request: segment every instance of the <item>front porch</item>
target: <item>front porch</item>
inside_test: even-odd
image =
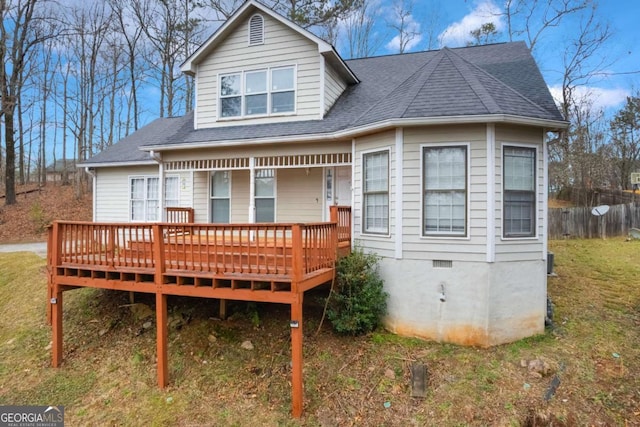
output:
[[[92,287],[134,292],[152,293],[156,295],[157,351],[158,386],[164,388],[168,383],[167,347],[168,343],[167,295],[176,295],[208,298],[289,304],[291,308],[292,372],[292,412],[295,417],[301,416],[303,405],[302,354],[303,322],[302,304],[305,291],[333,280],[337,258],[349,252],[351,247],[351,211],[349,207],[332,206],[330,222],[295,224],[214,224],[176,223],[135,224],[55,222],[50,230],[48,253],[48,317],[51,321],[53,333],[52,363],[54,367],[60,366],[63,358],[63,291],[86,287]],[[191,219],[188,213],[177,218]]]

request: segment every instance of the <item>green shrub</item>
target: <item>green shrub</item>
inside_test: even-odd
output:
[[[360,335],[375,330],[381,322],[383,316],[386,312],[388,295],[383,289],[383,282],[378,273],[378,265],[379,257],[374,254],[365,254],[361,248],[355,248],[351,254],[340,259],[337,266],[337,283],[336,287],[329,297],[327,316],[336,331],[341,334],[348,335]]]

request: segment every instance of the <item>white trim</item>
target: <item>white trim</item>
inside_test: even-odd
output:
[[[496,188],[496,164],[495,160],[496,152],[496,139],[495,124],[489,123],[486,127],[486,156],[487,160],[486,171],[487,189],[486,187],[487,199],[487,204],[486,217],[487,224],[486,228],[487,232],[486,241],[486,260],[489,264],[495,262],[496,254],[496,221],[495,208],[496,198],[495,194]]]
[[[536,144],[516,142],[501,142],[500,147],[500,151],[501,188],[501,197],[502,201],[500,206],[502,223],[501,224],[501,241],[535,241],[539,240],[539,231],[541,226],[538,219],[538,206],[540,187],[540,180],[541,178],[537,172],[540,159],[540,145]],[[531,149],[535,149],[534,170],[534,194],[535,198],[534,203],[534,219],[536,222],[534,225],[534,236],[519,236],[509,237],[505,236],[504,223],[505,219],[504,204],[505,185],[504,154],[504,146],[511,147],[518,147]]]
[[[395,166],[394,170],[395,174],[395,225],[394,229],[395,241],[395,259],[403,259],[403,228],[404,184],[403,178],[404,164],[404,153],[403,149],[404,143],[404,134],[402,128],[397,128],[395,135]]]
[[[249,190],[248,223],[255,223],[255,200],[254,202],[255,196],[255,157],[249,157],[249,165],[250,177]]]
[[[549,181],[548,158],[548,141],[546,129],[542,129],[543,151],[542,155],[543,157],[543,210],[544,216],[542,224],[543,230],[542,232],[543,236],[543,242],[542,259],[547,262],[548,242],[548,217],[549,219],[548,211],[548,185]]]
[[[198,105],[197,94],[199,93],[198,86],[198,81],[200,80],[194,77],[193,80],[194,84],[193,103],[194,103],[193,108],[194,117],[193,126],[194,130],[198,130]],[[199,70],[199,65],[196,65],[196,70]]]
[[[398,127],[402,127],[458,124],[471,124],[502,123],[519,124],[556,129],[563,129],[567,127],[567,122],[541,119],[534,119],[508,115],[480,115],[476,116],[457,116],[426,118],[415,118],[386,120],[372,124],[329,133],[320,133],[301,135],[280,136],[219,141],[202,141],[185,144],[157,145],[147,145],[139,148],[143,151],[182,150],[209,147],[233,147],[238,146],[296,142],[311,142],[352,138],[362,135]]]
[[[365,150],[360,152],[360,164],[361,174],[360,197],[361,202],[360,206],[361,216],[361,226],[360,232],[362,236],[379,237],[387,238],[391,237],[391,217],[390,213],[391,207],[391,187],[390,183],[391,177],[391,146],[383,146]],[[387,152],[387,159],[388,163],[387,168],[387,192],[388,200],[387,215],[388,221],[387,232],[382,232],[378,233],[371,231],[365,231],[365,209],[364,198],[365,176],[365,170],[364,157],[368,154],[380,153],[381,152]]]
[[[117,162],[93,163],[83,163],[77,166],[78,167],[88,168],[111,167],[117,167],[140,166],[153,166],[157,165],[157,162],[152,160],[146,160],[142,161]],[[155,151],[153,150],[141,150],[144,151]]]
[[[419,198],[420,204],[420,218],[419,237],[422,239],[443,239],[448,240],[452,239],[463,240],[470,240],[471,236],[471,229],[470,225],[471,207],[471,142],[439,142],[437,143],[424,143],[419,145],[420,153],[420,194]],[[465,234],[438,233],[432,234],[424,234],[424,228],[425,221],[424,196],[425,191],[424,186],[424,148],[448,147],[466,147],[466,203]]]
[[[158,177],[159,175],[158,184],[158,217],[161,223],[166,221],[166,216],[164,211],[165,201],[165,191],[164,193],[165,185],[165,180],[164,165],[160,160],[159,164]],[[180,185],[178,180],[178,192]]]
[[[325,108],[326,92],[325,94],[326,86],[326,75],[325,77],[326,71],[326,66],[324,57],[322,55],[319,57],[320,67],[320,81],[319,114],[319,119],[323,119],[325,114]]]

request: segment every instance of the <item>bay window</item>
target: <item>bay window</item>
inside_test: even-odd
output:
[[[439,146],[423,147],[423,236],[467,236],[467,145],[461,146]]]
[[[363,233],[384,234],[389,234],[389,150],[367,153],[363,154]]]
[[[535,237],[535,206],[536,200],[535,187],[535,177],[536,149],[527,147],[503,146],[503,233],[504,237]]]

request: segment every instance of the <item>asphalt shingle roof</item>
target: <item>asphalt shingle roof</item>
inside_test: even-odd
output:
[[[502,114],[555,121],[563,121],[538,68],[524,42],[507,43],[376,57],[344,61],[360,80],[358,84],[348,87],[323,119],[253,125],[237,125],[193,130],[193,113],[177,118],[164,118],[158,119],[89,160],[92,164],[149,160],[149,155],[139,149],[145,146],[177,147],[182,144],[223,142],[261,138],[292,137],[336,132],[396,119]]]

